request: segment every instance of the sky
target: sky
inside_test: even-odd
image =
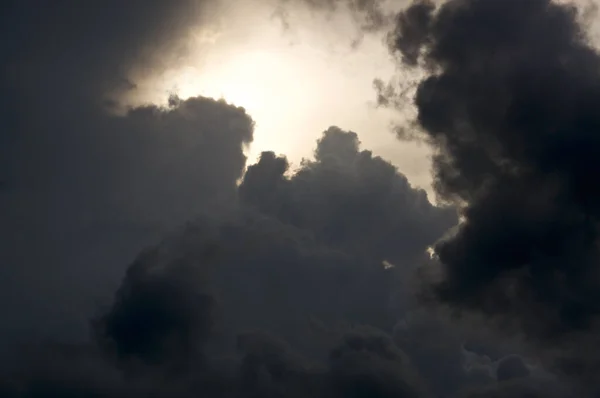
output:
[[[12,398],[144,397],[287,398],[317,397],[384,398],[598,397],[600,294],[600,112],[600,54],[595,3],[542,0],[244,0],[133,0],[127,1],[25,0],[4,2],[0,12],[0,352],[0,396]]]

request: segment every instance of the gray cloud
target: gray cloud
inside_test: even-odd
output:
[[[21,340],[34,347],[2,362],[0,393],[7,397],[92,396],[102,397],[285,396],[425,397],[472,383],[460,363],[460,339],[442,323],[414,325],[407,335],[388,336],[397,318],[411,308],[410,293],[411,274],[424,259],[424,251],[458,221],[454,208],[432,206],[423,190],[415,189],[391,164],[360,147],[357,134],[331,127],[316,144],[315,156],[292,173],[285,158],[267,152],[245,173],[244,147],[253,141],[253,121],[242,109],[209,98],[171,99],[167,107],[144,106],[113,114],[115,97],[136,90],[130,72],[161,68],[185,52],[188,30],[210,19],[211,1],[150,1],[87,3],[64,1],[51,5],[36,1],[12,2],[1,16],[1,74],[3,130],[0,134],[0,216],[1,308],[4,315],[0,335],[3,353]],[[378,1],[308,3],[321,13],[347,7],[367,31],[381,28],[389,19]],[[92,312],[94,297],[108,297],[116,290],[114,299]],[[452,373],[460,382],[444,384],[439,381]],[[428,334],[432,336],[422,348],[417,345]],[[34,344],[45,337],[59,342]]]
[[[388,396],[425,397],[426,389],[407,356],[382,332],[373,327],[361,327],[361,322],[389,329],[389,318],[385,312],[389,297],[389,271],[380,264],[367,264],[345,253],[321,246],[304,232],[249,209],[239,209],[234,211],[203,216],[157,246],[142,253],[129,269],[113,305],[94,322],[98,344],[80,345],[68,351],[58,346],[39,368],[52,367],[52,372],[35,371],[25,362],[27,372],[12,376],[7,388],[15,390],[15,383],[23,383],[22,397],[34,396],[36,389],[41,394],[58,394],[76,390],[80,394],[90,394],[100,384],[106,385],[100,396],[112,397],[151,391],[156,397],[211,393],[217,396],[289,396],[348,396]],[[82,363],[92,364],[83,369]]]
[[[547,380],[517,379],[515,380],[507,381],[485,387],[468,389],[462,392],[459,396],[462,398],[511,398],[515,397],[542,398],[564,398],[580,396],[557,383],[548,382]]]
[[[0,131],[0,177],[5,188],[0,191],[0,257],[3,298],[1,308],[7,317],[0,328],[0,336],[31,338],[28,334],[85,336],[88,315],[95,303],[116,286],[126,264],[142,248],[191,217],[209,201],[234,200],[236,182],[245,167],[243,147],[252,141],[253,122],[244,111],[214,100],[201,98],[173,102],[167,110],[149,106],[130,110],[123,116],[112,115],[107,101],[117,93],[135,89],[128,79],[132,70],[141,67],[147,70],[163,67],[185,50],[187,32],[205,19],[209,2],[192,0],[183,2],[155,1],[105,2],[83,3],[71,1],[48,2],[38,1],[10,2],[3,6],[1,20],[0,83],[3,125]]]
[[[595,192],[590,177],[594,171],[592,159],[583,166],[580,160],[593,154],[593,119],[586,105],[595,92],[597,53],[585,42],[573,8],[544,1],[534,1],[529,3],[471,1],[462,3],[449,2],[426,19],[412,9],[416,7],[432,14],[433,8],[417,2],[398,20],[401,27],[412,14],[427,27],[426,40],[418,37],[415,45],[425,44],[423,62],[438,73],[426,77],[419,86],[415,102],[419,110],[418,121],[437,151],[434,160],[437,192],[446,200],[468,202],[464,212],[466,222],[454,237],[440,243],[436,249],[446,270],[446,278],[438,293],[446,300],[495,312],[512,311],[511,298],[499,291],[497,284],[515,282],[515,293],[521,299],[556,305],[558,312],[541,312],[553,325],[574,328],[584,327],[596,311],[591,303],[593,292],[587,289],[594,266],[594,209],[589,203]],[[411,37],[404,32],[408,27],[397,29],[398,43]],[[484,298],[495,293],[501,294],[492,300]],[[493,27],[486,23],[493,18]]]
[[[360,142],[356,133],[344,131],[336,127],[332,127],[323,133],[317,144],[314,160],[307,160],[289,177],[285,176],[289,165],[284,157],[276,157],[271,153],[263,153],[258,163],[250,166],[240,187],[240,196],[243,202],[253,206],[284,221],[310,231],[329,245],[379,261],[386,260],[392,264],[411,267],[417,264],[429,245],[441,237],[447,229],[457,223],[456,212],[450,208],[437,208],[430,203],[424,190],[411,187],[405,176],[396,170],[393,165],[368,151],[359,149]]]
[[[398,16],[396,29],[389,37],[390,48],[407,67],[421,66],[426,76],[419,81],[414,101],[417,111],[416,130],[434,149],[433,166],[436,190],[441,199],[461,205],[465,221],[454,235],[436,244],[443,280],[434,283],[433,291],[438,300],[455,308],[480,311],[493,316],[499,326],[510,330],[516,326],[535,340],[570,356],[574,347],[566,348],[577,334],[594,328],[598,313],[598,190],[596,185],[598,144],[596,103],[600,94],[598,69],[600,58],[596,49],[590,45],[576,6],[546,0],[522,1],[449,1],[438,7],[427,1],[416,1]],[[395,92],[387,89],[380,92],[387,104],[401,104]],[[578,350],[580,359],[589,355]]]

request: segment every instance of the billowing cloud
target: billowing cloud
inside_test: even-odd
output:
[[[71,0],[63,0],[52,4],[38,0],[8,1],[2,14],[2,35],[8,39],[2,41],[2,73],[0,81],[4,89],[11,89],[12,94],[10,105],[31,113],[31,106],[41,106],[42,101],[54,100],[47,111],[56,111],[60,102],[63,111],[67,111],[74,105],[75,95],[79,100],[84,99],[102,101],[114,90],[127,89],[132,83],[129,73],[135,68],[142,67],[146,70],[165,65],[187,50],[188,38],[191,29],[210,19],[210,6],[217,0],[185,0],[176,4],[162,0],[121,2],[112,0],[100,2],[92,6]]]
[[[367,150],[361,150],[357,134],[331,126],[320,138],[314,153],[314,160],[305,160],[299,169],[294,171],[288,177],[289,165],[284,157],[277,157],[271,153],[263,153],[258,163],[249,167],[239,191],[242,201],[295,226],[311,231],[321,240],[334,247],[379,261],[385,260],[394,265],[413,266],[417,264],[427,248],[457,222],[455,209],[435,207],[430,203],[424,190],[412,187],[405,176],[396,170],[393,165]]]
[[[397,17],[397,27],[389,36],[390,48],[404,67],[419,67],[424,76],[418,83],[413,101],[417,112],[415,128],[420,138],[432,145],[435,189],[441,200],[461,206],[464,220],[454,234],[441,241],[434,247],[441,270],[440,279],[433,282],[433,293],[438,300],[452,307],[479,311],[492,316],[498,326],[510,330],[515,327],[552,350],[552,355],[568,357],[573,366],[559,366],[569,374],[581,376],[587,366],[597,362],[598,355],[574,347],[573,341],[595,325],[599,312],[598,196],[600,192],[594,182],[600,172],[597,159],[600,147],[596,131],[600,122],[595,109],[600,95],[599,55],[588,39],[586,28],[575,5],[547,0],[517,1],[447,1],[438,7],[427,1],[416,1]],[[381,85],[382,104],[402,104],[398,92]]]
[[[285,157],[267,152],[245,172],[244,148],[253,140],[253,121],[244,109],[208,98],[171,99],[164,107],[150,105],[127,109],[117,106],[118,94],[135,90],[135,75],[167,65],[185,51],[189,30],[210,19],[210,1],[158,1],[104,2],[93,6],[65,0],[51,7],[35,1],[11,3],[0,19],[4,34],[0,86],[7,94],[3,99],[0,168],[0,258],[3,324],[0,329],[1,353],[23,338],[35,347],[1,363],[0,395],[11,397],[81,396],[114,397],[304,397],[424,397],[455,391],[464,384],[488,385],[496,383],[464,367],[462,336],[442,323],[413,322],[405,333],[387,334],[413,304],[409,301],[411,274],[427,256],[425,250],[457,222],[455,207],[437,207],[388,162],[361,148],[357,134],[333,127],[324,132],[311,158],[292,171]],[[367,30],[376,30],[389,20],[378,1],[308,2],[314,9],[335,11],[346,6]],[[400,46],[417,65],[420,45],[433,46],[428,27],[437,21],[431,6],[414,13],[421,19],[410,27],[412,36]],[[35,345],[30,332],[37,329],[41,337],[58,337],[59,343]],[[110,296],[116,290],[115,298],[91,312],[93,298]],[[455,237],[437,246],[443,264],[447,263],[443,250]],[[437,186],[447,201],[454,202],[453,195]],[[457,379],[445,384],[440,381],[449,376]],[[401,18],[407,24],[413,13]]]
[[[245,164],[244,147],[252,140],[253,122],[244,110],[211,99],[192,98],[165,109],[151,106],[131,110],[124,116],[96,115],[78,122],[57,133],[55,144],[45,147],[41,164],[35,166],[29,179],[21,173],[15,188],[5,193],[2,199],[4,213],[2,252],[6,285],[4,291],[11,297],[22,299],[21,291],[37,288],[37,294],[53,297],[55,306],[66,306],[82,293],[87,296],[87,307],[92,300],[115,285],[124,269],[116,264],[125,264],[140,250],[217,201],[220,206],[236,201],[236,180],[241,177]],[[40,302],[20,303],[32,317],[40,317]],[[73,309],[75,317],[86,317],[91,308]],[[66,290],[65,281],[72,277],[77,283]],[[31,157],[36,153],[25,149],[22,156]],[[61,323],[63,315],[54,314]],[[12,321],[2,326],[10,329]]]
[[[383,329],[389,329],[392,323],[388,307],[391,287],[389,277],[390,271],[379,262],[367,262],[341,251],[329,248],[318,242],[309,233],[249,209],[239,209],[229,213],[200,217],[178,234],[169,238],[143,260],[147,272],[166,272],[179,266],[186,267],[203,276],[206,290],[214,296],[221,313],[220,327],[224,333],[241,330],[261,329],[282,337],[296,347],[302,347],[304,353],[310,352],[309,330],[319,324],[326,329],[354,323],[374,325]],[[193,284],[200,289],[202,280]]]
[[[81,394],[91,393],[100,384],[106,385],[100,396],[110,397],[152,391],[157,397],[202,394],[245,396],[282,394],[286,396],[376,396],[425,397],[427,389],[408,358],[387,335],[373,327],[359,326],[363,323],[389,328],[385,310],[389,296],[389,270],[379,263],[367,266],[348,254],[322,247],[302,231],[250,210],[239,209],[229,213],[209,214],[198,219],[159,245],[142,253],[129,269],[113,305],[95,321],[96,343],[76,346],[71,353],[60,349],[34,369],[26,362],[26,372],[13,375],[7,387],[28,397],[34,394],[57,394],[73,389]],[[32,371],[50,366],[54,372]]]
[[[135,196],[137,182],[147,175],[161,181],[160,186],[165,187],[183,171],[186,179],[179,189],[199,189],[191,201],[180,206],[201,215],[154,247],[142,252],[129,268],[112,304],[93,321],[94,341],[69,348],[55,347],[48,359],[31,368],[31,361],[24,361],[25,371],[11,377],[7,387],[15,392],[15,381],[24,388],[19,396],[35,394],[59,394],[76,387],[81,394],[88,394],[100,385],[107,385],[104,397],[153,393],[158,397],[210,393],[217,395],[286,394],[334,396],[365,395],[424,397],[430,393],[410,360],[382,330],[391,330],[397,312],[393,303],[396,268],[390,268],[385,258],[407,267],[422,256],[426,246],[439,237],[420,223],[429,223],[439,235],[456,220],[453,210],[433,208],[422,191],[411,188],[406,179],[388,163],[366,151],[359,151],[357,135],[333,128],[324,134],[315,151],[315,160],[308,161],[291,177],[287,176],[287,161],[267,153],[249,170],[239,189],[241,201],[225,200],[233,193],[243,160],[240,143],[251,139],[251,121],[242,110],[208,99],[196,98],[185,101],[173,100],[169,109],[151,107],[134,110],[114,120],[127,126],[119,131],[147,136],[161,143],[171,126],[178,134],[182,146],[159,145],[139,148],[139,155],[153,171],[147,174],[139,169],[116,167],[122,173],[123,192],[141,206],[118,213],[139,220],[153,219],[173,224],[186,213],[176,214],[180,208],[139,210],[154,203]],[[392,240],[376,229],[376,223],[391,217],[394,224],[386,229],[399,232],[398,243],[407,238],[403,228],[411,228],[419,248],[393,246]],[[198,185],[184,183],[193,177],[194,165],[181,155],[198,147],[190,137],[210,143],[206,148],[215,152],[194,159],[198,164]],[[352,218],[362,209],[375,218],[370,224],[367,217]],[[163,175],[161,165],[183,163]],[[414,213],[392,218],[395,209]],[[333,212],[340,203],[352,205],[337,213]],[[220,176],[200,173],[205,170],[219,170]],[[222,126],[214,136],[208,126]],[[365,232],[374,236],[362,243]],[[176,195],[171,201],[188,199]],[[161,197],[161,189],[150,197]],[[122,153],[133,153],[128,146]],[[160,162],[163,155],[171,162]],[[363,226],[352,225],[362,219]],[[143,180],[138,186],[148,189]]]
[[[185,50],[189,31],[207,19],[210,2],[192,0],[183,2],[156,1],[100,2],[93,5],[72,1],[50,3],[41,1],[9,2],[3,9],[0,23],[3,37],[0,54],[0,89],[2,93],[2,126],[0,130],[0,178],[5,189],[0,190],[0,257],[3,298],[0,307],[7,317],[0,327],[0,337],[29,339],[33,333],[85,337],[89,312],[116,287],[126,264],[144,247],[193,216],[210,201],[224,202],[234,200],[236,184],[245,166],[244,147],[252,141],[253,121],[243,110],[211,99],[197,98],[181,101],[173,98],[168,107],[147,106],[114,114],[114,104],[108,103],[119,93],[135,89],[131,73],[163,67]],[[0,351],[7,340],[1,338]]]
[[[518,318],[529,332],[545,337],[588,327],[598,312],[598,237],[595,175],[599,173],[595,154],[600,147],[595,132],[598,122],[595,110],[596,98],[600,95],[598,69],[600,56],[588,42],[574,6],[543,0],[526,1],[449,1],[437,9],[426,1],[417,1],[397,18],[398,26],[390,40],[393,49],[399,51],[407,65],[421,64],[429,72],[419,84],[414,101],[418,111],[417,121],[422,133],[435,150],[433,161],[436,191],[442,199],[463,205],[464,222],[455,235],[437,244],[436,252],[443,266],[444,278],[435,289],[439,298],[450,304]]]

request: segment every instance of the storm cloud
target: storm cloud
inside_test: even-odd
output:
[[[195,1],[172,3],[167,1],[99,2],[94,3],[26,1],[3,4],[0,88],[2,92],[2,127],[0,131],[0,177],[4,187],[0,194],[0,257],[3,298],[1,306],[6,318],[0,327],[0,336],[32,338],[31,334],[85,336],[88,316],[106,295],[117,286],[126,265],[143,248],[192,217],[210,200],[222,203],[234,200],[236,183],[245,168],[244,147],[253,140],[253,121],[243,110],[212,99],[195,98],[184,101],[173,98],[166,107],[147,106],[115,112],[117,94],[135,90],[132,71],[159,69],[186,50],[187,32],[208,17],[208,3]]]
[[[597,354],[575,349],[572,340],[595,328],[599,312],[598,245],[599,190],[596,181],[600,175],[597,103],[600,96],[600,56],[589,40],[585,20],[576,5],[543,0],[519,1],[464,0],[446,2],[439,6],[427,1],[416,1],[397,17],[396,29],[388,36],[389,47],[403,67],[418,68],[426,74],[418,83],[413,103],[417,111],[415,128],[420,138],[433,147],[434,186],[440,200],[459,205],[464,220],[454,234],[438,242],[435,250],[441,273],[432,283],[432,293],[437,300],[454,308],[483,312],[504,330],[521,330],[533,340],[552,348],[554,354],[567,356],[580,365],[568,373],[581,375],[585,366],[581,360],[597,362]],[[382,104],[401,104],[397,92],[381,85]]]
[[[185,51],[190,31],[211,20],[214,1],[87,2],[10,2],[0,17],[2,37],[0,161],[0,273],[1,309],[0,352],[14,354],[1,362],[0,395],[11,397],[193,397],[421,397],[450,395],[467,385],[503,391],[510,383],[529,383],[531,376],[508,359],[500,365],[505,371],[482,374],[509,351],[475,369],[466,367],[466,336],[433,314],[420,314],[412,295],[415,270],[432,261],[426,251],[433,244],[447,277],[435,290],[444,302],[504,315],[518,308],[513,301],[498,307],[503,269],[528,270],[528,277],[514,276],[519,299],[542,307],[518,306],[519,317],[565,327],[558,332],[584,326],[595,314],[593,281],[594,229],[580,229],[594,225],[593,138],[594,116],[588,102],[596,99],[592,83],[596,57],[569,8],[535,0],[521,9],[515,2],[451,1],[440,8],[421,2],[398,16],[398,29],[391,34],[390,43],[410,66],[423,66],[432,73],[420,84],[416,100],[422,132],[433,146],[437,191],[446,206],[437,206],[389,162],[362,148],[357,133],[330,126],[317,142],[313,157],[292,170],[285,156],[267,152],[246,169],[245,149],[253,140],[254,122],[244,109],[212,98],[171,96],[167,104],[126,108],[119,100],[136,89],[136,78],[171,64]],[[348,7],[364,30],[374,32],[389,21],[378,1],[308,2],[313,9],[330,13]],[[501,19],[492,34],[466,35],[475,41],[462,44],[464,30],[455,30],[457,17],[468,29],[485,29],[491,23],[475,24],[487,12]],[[547,121],[545,102],[560,90],[562,102]],[[466,221],[454,235],[446,235],[458,221],[456,209],[462,207]],[[509,112],[495,109],[495,100],[515,101]],[[555,69],[535,80],[531,74],[547,64]],[[532,133],[551,128],[550,141]],[[540,53],[532,59],[522,38]],[[566,304],[558,314],[551,313],[555,303]],[[514,194],[505,187],[526,189],[525,194]],[[548,278],[562,272],[562,279]]]
[[[197,219],[156,246],[143,252],[129,268],[113,304],[93,322],[95,339],[87,345],[43,347],[53,353],[33,367],[25,360],[25,370],[12,375],[5,383],[7,392],[27,397],[42,394],[91,393],[100,386],[101,396],[107,397],[151,393],[158,397],[209,393],[215,396],[309,396],[382,396],[427,397],[427,388],[409,359],[381,329],[389,329],[392,321],[388,309],[391,284],[389,272],[381,263],[366,263],[346,253],[324,247],[305,232],[249,209],[238,209],[231,212],[211,213]]]
[[[436,252],[443,266],[444,277],[435,290],[441,300],[455,305],[517,317],[534,333],[548,337],[552,334],[587,327],[597,314],[597,205],[598,190],[594,181],[600,171],[596,159],[598,151],[596,101],[599,94],[598,53],[588,43],[584,27],[579,22],[577,9],[572,6],[541,0],[526,1],[449,1],[437,9],[427,2],[417,2],[399,16],[397,29],[390,37],[390,46],[401,53],[405,64],[419,64],[431,72],[420,83],[414,100],[422,132],[434,148],[435,188],[441,199],[462,205],[465,221],[454,236],[437,244]]]
[[[306,159],[298,170],[287,176],[289,166],[285,157],[277,157],[272,153],[263,153],[258,163],[249,167],[239,191],[242,201],[295,226],[310,231],[329,245],[378,261],[384,261],[404,267],[415,266],[425,254],[425,250],[451,227],[457,223],[456,211],[452,208],[435,207],[430,203],[424,190],[412,187],[406,177],[391,164],[367,150],[360,150],[360,142],[356,133],[344,131],[336,127],[329,127],[318,141],[314,154],[314,160]]]

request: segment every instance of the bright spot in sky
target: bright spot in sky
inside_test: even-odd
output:
[[[264,50],[257,49],[240,51],[233,54],[216,55],[201,68],[189,67],[173,76],[170,85],[174,86],[178,95],[182,98],[199,95],[224,99],[228,102],[245,108],[256,122],[256,131],[251,156],[255,157],[261,150],[270,149],[283,153],[293,153],[297,144],[296,139],[301,139],[301,135],[289,134],[293,128],[290,124],[299,124],[298,115],[310,115],[311,98],[316,95],[310,81],[303,81],[301,65],[293,54],[282,54],[282,51]]]
[[[255,122],[254,140],[248,152],[249,163],[254,163],[262,151],[268,150],[287,156],[293,167],[298,165],[302,158],[310,157],[316,141],[324,130],[333,125],[357,132],[364,148],[393,162],[416,185],[428,189],[430,184],[428,152],[426,148],[399,142],[390,130],[390,123],[397,115],[391,111],[374,107],[373,78],[386,78],[394,74],[394,66],[381,37],[366,37],[358,50],[349,46],[356,33],[341,21],[321,21],[312,19],[289,31],[283,31],[280,23],[272,18],[272,12],[253,10],[236,10],[240,15],[228,15],[230,24],[222,26],[216,35],[198,35],[198,50],[175,67],[145,83],[145,101],[164,102],[170,93],[175,93],[183,99],[198,95],[224,99],[228,102],[245,108]]]
[[[259,111],[264,108],[265,103],[275,90],[275,83],[283,77],[281,71],[287,69],[280,58],[267,52],[253,52],[239,54],[227,63],[216,67],[208,73],[204,73],[191,67],[189,73],[185,72],[177,78],[178,94],[184,98],[196,95],[200,93],[206,96],[221,97],[232,103],[247,109],[252,113]]]

